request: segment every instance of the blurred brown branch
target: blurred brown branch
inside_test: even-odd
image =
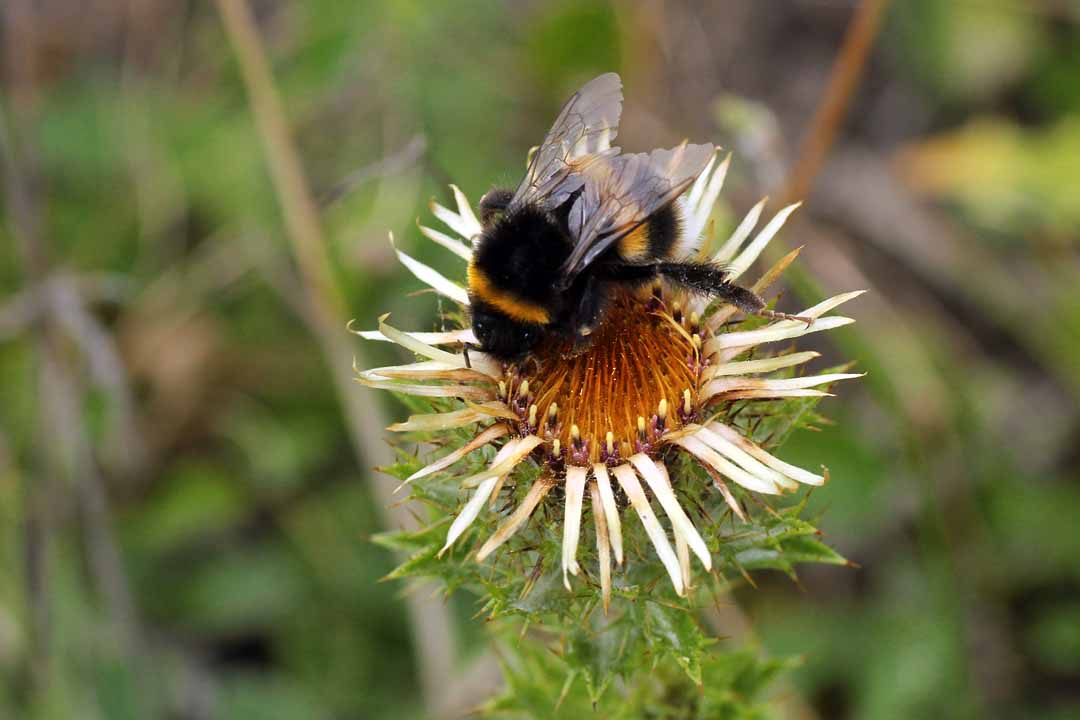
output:
[[[788,176],[782,196],[785,204],[803,199],[807,196],[844,119],[849,103],[861,76],[889,0],[862,0],[856,8],[846,31],[842,46],[833,66],[827,87],[812,119],[810,128],[801,146],[798,157]]]
[[[354,357],[360,365],[364,364],[350,344],[345,331],[347,312],[345,300],[327,253],[317,207],[291,136],[287,120],[250,7],[245,0],[217,0],[217,6],[238,61],[274,184],[305,291],[309,323],[321,345],[335,383],[351,433],[353,445],[361,464],[388,464],[393,458],[381,439],[385,418],[357,390],[350,372]],[[421,592],[406,595],[426,706],[436,708],[453,666],[454,647],[450,617],[445,605]],[[388,477],[376,478],[373,487],[384,527],[410,527],[415,523],[404,506],[392,504],[393,483]]]
[[[50,648],[52,644],[52,616],[49,606],[50,573],[49,552],[54,533],[54,521],[49,510],[50,478],[44,474],[39,479],[23,478],[20,489],[25,512],[21,530],[26,591],[24,597],[28,618],[28,655],[26,672],[29,682],[29,696],[32,703],[42,702],[48,690],[54,664]],[[6,209],[10,231],[22,251],[28,276],[41,276],[46,261],[34,239],[37,231],[38,215],[25,182],[26,171],[18,155],[13,130],[9,130],[7,116],[0,114],[0,158],[3,162]],[[9,98],[11,114],[16,123],[20,112],[25,113],[30,103],[32,68],[27,67],[31,54],[26,49],[33,41],[30,3],[10,2],[3,7],[4,41],[6,48],[4,85]],[[39,353],[45,350],[43,339],[38,337],[36,343]],[[44,466],[45,457],[39,459]]]
[[[83,416],[83,388],[65,342],[73,337],[95,376],[118,397],[128,431],[132,431],[131,406],[121,365],[103,333],[88,324],[81,297],[64,283],[51,282],[51,252],[42,231],[41,180],[29,129],[35,120],[34,74],[21,43],[33,37],[33,12],[30,5],[15,1],[5,6],[5,39],[12,50],[7,57],[5,83],[12,99],[10,122],[0,117],[0,145],[5,181],[5,197],[11,231],[22,252],[27,283],[38,307],[28,315],[40,369],[38,377],[41,408],[37,446],[38,473],[24,481],[26,516],[24,531],[28,613],[31,617],[29,671],[34,703],[43,703],[52,686],[53,664],[49,550],[56,527],[55,498],[64,496],[63,481],[73,486],[83,526],[90,575],[105,606],[114,633],[138,674],[145,664],[134,661],[142,651],[138,612],[113,528],[107,493]],[[148,695],[142,695],[140,704],[145,712]]]
[[[373,163],[360,168],[352,172],[319,197],[319,203],[323,206],[331,205],[363,184],[386,176],[398,173],[416,164],[427,149],[427,139],[421,134],[416,134],[406,144],[392,154]]]

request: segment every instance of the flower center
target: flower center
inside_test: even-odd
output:
[[[606,460],[615,453],[624,458],[636,451],[648,452],[665,429],[676,427],[686,420],[693,408],[688,406],[691,398],[696,398],[699,376],[700,337],[695,341],[694,334],[700,332],[696,318],[687,320],[671,298],[667,307],[657,297],[621,291],[611,301],[607,314],[590,346],[576,352],[571,340],[549,344],[535,352],[535,359],[520,369],[537,409],[539,423],[551,440],[559,440],[569,462],[578,465]]]

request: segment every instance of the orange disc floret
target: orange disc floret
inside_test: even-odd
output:
[[[627,450],[637,450],[655,434],[654,424],[660,422],[670,429],[679,422],[679,413],[664,411],[682,407],[685,389],[696,395],[699,378],[698,351],[690,333],[654,299],[625,291],[613,299],[606,318],[592,343],[584,351],[575,352],[571,341],[551,344],[539,350],[534,359],[521,368],[521,376],[528,381],[542,418],[554,403],[558,409],[558,426],[551,429],[564,448],[580,447],[591,463],[604,459],[607,434],[612,433],[615,446],[625,455]],[[579,428],[580,439],[572,437],[572,428]],[[640,421],[645,420],[644,434]]]

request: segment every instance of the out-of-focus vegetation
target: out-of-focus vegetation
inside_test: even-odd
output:
[[[476,606],[464,595],[428,602],[432,590],[379,582],[397,560],[369,538],[408,516],[387,506],[379,437],[362,437],[344,419],[342,391],[358,394],[373,428],[405,411],[371,391],[336,386],[301,286],[235,57],[212,3],[4,1],[0,140],[5,174],[0,250],[0,717],[360,718],[455,717],[486,700],[501,712],[540,707],[543,698],[498,699]],[[785,242],[806,245],[800,261],[819,285],[795,281],[790,293],[816,294],[868,287],[853,327],[817,341],[833,357],[853,357],[869,376],[819,407],[836,425],[792,436],[781,454],[798,465],[828,464],[832,481],[808,503],[832,546],[862,567],[807,567],[796,586],[785,574],[761,572],[733,595],[751,622],[722,621],[718,633],[792,660],[778,685],[761,688],[773,665],[707,668],[705,673],[746,673],[746,693],[773,692],[777,715],[835,718],[954,717],[1075,717],[1080,715],[1080,402],[1080,11],[1055,0],[907,0],[893,4],[837,142]],[[567,93],[598,72],[617,69],[627,85],[621,144],[641,150],[690,138],[724,143],[736,152],[726,198],[734,216],[781,186],[817,105],[854,3],[839,1],[420,3],[269,2],[252,3],[325,229],[334,274],[362,325],[389,310],[401,328],[429,325],[438,304],[397,266],[385,234],[446,273],[455,266],[419,240],[413,221],[453,181],[475,199],[493,184],[512,183]],[[551,679],[553,708],[561,688],[549,657],[507,670],[511,687],[524,675]],[[355,345],[368,364],[399,358],[387,345]],[[572,694],[566,711],[589,712]]]

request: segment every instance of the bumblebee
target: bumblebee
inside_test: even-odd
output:
[[[704,169],[715,151],[713,144],[687,144],[645,153],[623,154],[609,143],[616,137],[622,104],[621,79],[613,72],[592,79],[566,102],[539,148],[533,152],[524,178],[515,190],[494,189],[480,199],[482,232],[476,241],[467,276],[472,326],[480,349],[503,361],[519,360],[546,339],[571,338],[577,348],[585,347],[602,320],[611,294],[618,286],[639,286],[661,279],[693,292],[721,299],[748,313],[786,317],[765,309],[765,302],[752,291],[729,282],[723,266],[686,259],[697,239],[684,237],[678,199]]]

